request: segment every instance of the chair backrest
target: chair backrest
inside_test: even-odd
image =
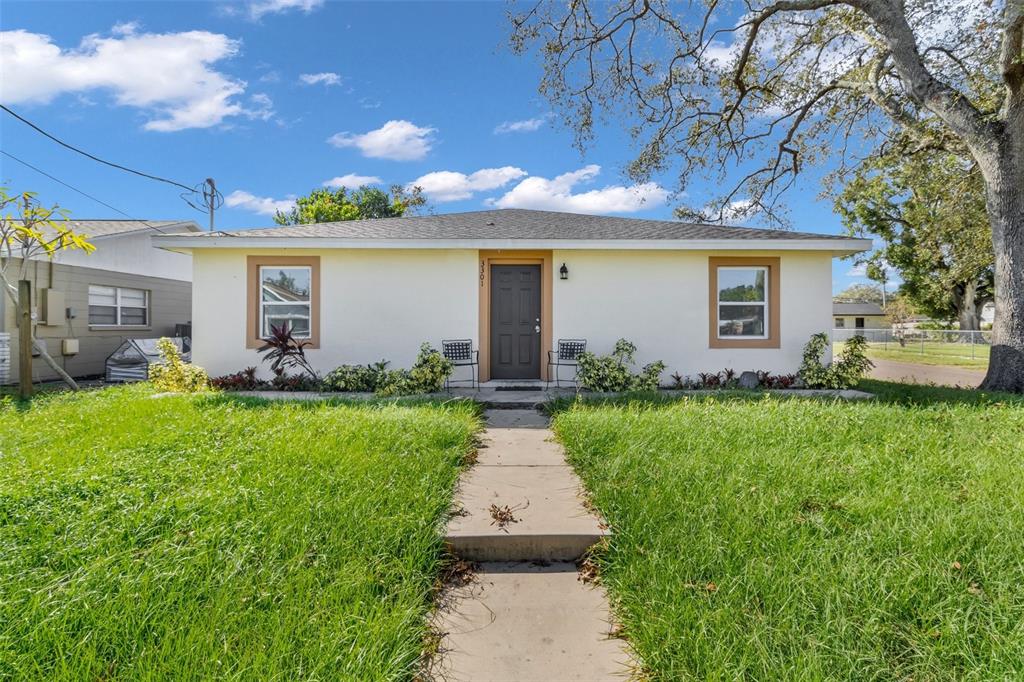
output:
[[[585,352],[587,343],[585,339],[559,339],[557,343],[557,356],[559,360],[576,360],[581,353]]]
[[[457,361],[468,360],[472,359],[472,339],[457,339],[455,340],[442,340],[442,353],[448,360]]]

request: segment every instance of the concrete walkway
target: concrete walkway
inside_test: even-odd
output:
[[[452,551],[465,561],[480,562],[471,582],[446,590],[434,622],[443,639],[431,671],[436,679],[456,681],[596,680],[627,679],[633,666],[622,641],[613,637],[607,601],[602,589],[580,581],[575,561],[606,533],[599,520],[585,509],[579,496],[580,484],[547,426],[547,419],[533,410],[488,410],[484,442],[476,465],[463,474],[455,507],[461,511],[450,522],[446,539]]]

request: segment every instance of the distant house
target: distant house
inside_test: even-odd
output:
[[[992,302],[988,302],[983,306],[980,318],[983,328],[990,328],[994,322],[995,314],[995,304]]]
[[[45,341],[49,353],[71,376],[80,377],[103,374],[106,357],[127,339],[173,335],[177,325],[187,325],[191,319],[191,257],[154,248],[151,240],[155,234],[187,234],[201,231],[193,221],[72,220],[75,231],[88,236],[96,250],[89,254],[79,251],[63,251],[51,261],[41,257],[30,264],[28,277],[33,284],[33,305],[37,337]],[[6,367],[0,367],[0,383],[6,368],[7,382],[18,381],[18,335],[15,309],[5,297],[0,297],[0,339],[9,334],[10,354]],[[49,380],[57,376],[37,358],[33,364],[34,380]],[[18,272],[16,262],[8,272]]]
[[[888,329],[892,326],[886,319],[884,311],[879,303],[861,301],[857,302],[833,302],[833,328],[838,329]]]
[[[673,372],[689,375],[726,368],[791,373],[799,367],[803,348],[812,334],[827,331],[831,323],[832,259],[870,249],[870,240],[820,234],[516,209],[508,209],[155,237],[156,246],[192,255],[195,332],[191,359],[215,375],[260,365],[257,349],[272,328],[287,322],[298,337],[308,340],[307,358],[322,373],[342,364],[390,360],[396,367],[410,366],[422,341],[438,345],[442,339],[469,339],[479,352],[481,380],[535,380],[547,378],[549,354],[561,339],[586,339],[589,352],[610,353],[619,337],[636,343],[638,365],[661,359],[667,364],[663,382]]]

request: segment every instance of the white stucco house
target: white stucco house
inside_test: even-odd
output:
[[[481,379],[546,379],[546,354],[560,338],[587,339],[588,350],[605,354],[623,336],[638,346],[638,364],[663,359],[669,373],[689,375],[726,368],[790,373],[798,369],[804,344],[813,333],[829,331],[832,323],[832,259],[869,249],[871,241],[829,235],[515,209],[154,237],[157,247],[191,254],[193,270],[193,360],[215,376],[261,364],[256,350],[270,326],[288,320],[296,334],[312,341],[308,356],[323,373],[341,364],[388,360],[396,367],[410,366],[422,341],[438,346],[442,339],[469,338],[479,350]]]

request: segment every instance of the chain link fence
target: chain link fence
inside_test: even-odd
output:
[[[930,330],[920,329],[893,330],[889,328],[877,329],[837,328],[832,330],[832,343],[840,344],[854,335],[862,336],[867,341],[870,348],[883,351],[897,359],[905,358],[911,362],[914,356],[924,356],[958,358],[968,359],[982,362],[988,360],[991,343],[991,331]]]

